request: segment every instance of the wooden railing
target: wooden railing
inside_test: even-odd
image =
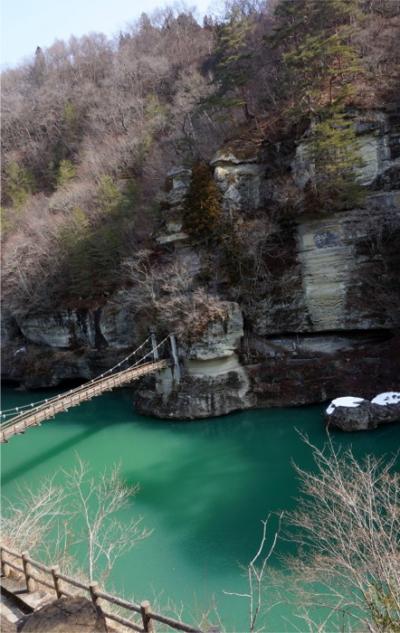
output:
[[[193,627],[173,618],[168,617],[152,611],[148,601],[144,601],[139,604],[127,601],[100,590],[97,582],[86,584],[60,572],[57,566],[48,566],[32,559],[27,552],[20,553],[2,545],[0,549],[1,572],[3,576],[9,576],[13,572],[24,578],[27,592],[35,592],[37,583],[54,592],[57,598],[65,597],[71,597],[76,594],[65,588],[65,586],[71,586],[88,593],[90,598],[94,604],[100,606],[106,619],[118,623],[131,630],[141,633],[155,633],[155,622],[160,622],[175,630],[187,633],[203,633],[200,629]],[[106,610],[108,605],[114,605],[138,616],[136,621]]]

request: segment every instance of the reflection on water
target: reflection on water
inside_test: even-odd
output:
[[[165,422],[139,416],[132,411],[129,390],[121,390],[86,403],[23,435],[14,437],[2,450],[3,494],[11,497],[19,484],[35,485],[43,477],[61,468],[70,469],[78,453],[97,472],[116,462],[121,462],[124,479],[131,483],[140,482],[141,491],[130,512],[143,515],[145,526],[155,529],[152,535],[117,563],[112,580],[113,586],[124,595],[150,599],[164,591],[164,596],[189,605],[186,615],[187,620],[215,595],[222,615],[229,624],[243,630],[246,606],[240,599],[224,596],[221,590],[240,591],[245,587],[238,564],[248,561],[255,551],[260,537],[261,521],[270,511],[293,509],[298,491],[291,462],[306,468],[312,468],[310,451],[303,443],[296,429],[308,434],[311,440],[320,446],[325,440],[321,406],[286,409],[272,409],[239,413],[213,420],[192,422]],[[356,454],[393,452],[400,444],[400,425],[394,425],[369,433],[334,435],[334,442],[352,446]],[[22,393],[6,389],[2,407],[19,405],[48,396],[49,392]],[[292,630],[281,616],[290,616],[288,606],[279,608],[269,619],[268,631]],[[280,542],[278,554],[287,553],[288,544]],[[279,558],[275,557],[273,564],[279,566]]]

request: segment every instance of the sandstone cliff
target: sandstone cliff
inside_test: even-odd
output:
[[[191,279],[200,280],[203,288],[220,302],[221,314],[187,337],[178,337],[181,374],[179,382],[169,369],[156,378],[146,378],[135,391],[135,404],[141,412],[166,418],[197,418],[215,416],[246,408],[305,404],[327,400],[347,392],[367,399],[377,392],[397,389],[400,372],[400,348],[398,332],[400,317],[400,114],[393,111],[352,112],[352,120],[359,138],[363,164],[358,175],[367,195],[361,207],[329,212],[304,208],[301,198],[313,173],[302,139],[275,146],[234,141],[221,148],[211,162],[214,178],[221,192],[223,213],[254,238],[265,239],[259,252],[259,263],[267,271],[261,281],[243,271],[238,278],[232,278],[220,254],[193,244],[183,227],[182,208],[192,173],[185,166],[169,173],[159,230],[154,237],[154,253],[162,260],[186,270]],[[29,387],[60,385],[67,379],[87,379],[111,365],[127,349],[140,342],[149,323],[161,334],[168,328],[155,311],[144,318],[133,299],[136,291],[135,287],[122,289],[93,310],[63,309],[51,314],[3,315],[4,375]],[[299,197],[298,214],[275,213],[276,206],[284,207],[282,177],[293,184]],[[186,290],[189,295],[197,284]]]

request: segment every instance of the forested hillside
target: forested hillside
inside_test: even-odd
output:
[[[144,14],[134,26],[113,42],[98,33],[65,42],[57,41],[48,50],[37,49],[31,63],[3,73],[3,163],[4,292],[14,311],[67,301],[99,301],[121,283],[121,264],[125,256],[147,243],[160,214],[159,191],[171,166],[209,160],[224,139],[237,135],[268,144],[289,136],[294,142],[313,120],[313,158],[320,169],[307,203],[345,205],[359,194],[352,175],[358,159],[350,143],[352,132],[346,120],[346,108],[357,106],[375,108],[399,99],[399,3],[392,0],[288,0],[265,2],[243,0],[231,3],[225,15],[219,19],[206,18],[200,25],[191,13],[166,10],[152,18]],[[289,207],[298,205],[298,194],[287,181]]]
[[[53,44],[48,50],[37,49],[30,63],[3,73],[3,286],[7,350],[5,375],[30,384],[56,384],[69,377],[88,378],[110,362],[93,350],[113,351],[139,343],[151,324],[159,336],[175,331],[185,378],[177,391],[157,402],[148,395],[137,403],[143,411],[180,417],[220,414],[238,408],[324,400],[343,389],[365,396],[377,385],[389,389],[395,377],[395,345],[390,341],[400,322],[399,274],[400,206],[398,197],[400,165],[400,3],[396,0],[241,0],[229,3],[223,16],[205,16],[201,24],[190,11],[165,10],[142,18],[112,42],[100,33]],[[200,390],[207,402],[196,403],[189,395]],[[13,355],[20,342],[29,344],[25,354]]]

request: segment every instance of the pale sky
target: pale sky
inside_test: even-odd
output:
[[[27,57],[32,56],[38,46],[44,48],[48,47],[57,39],[68,40],[71,35],[79,36],[91,32],[101,32],[110,36],[124,29],[127,23],[133,22],[143,12],[151,13],[157,8],[174,4],[173,1],[157,0],[1,0],[1,68],[14,66]],[[190,7],[197,7],[198,12],[201,16],[207,12],[212,0],[189,0],[186,4]]]

